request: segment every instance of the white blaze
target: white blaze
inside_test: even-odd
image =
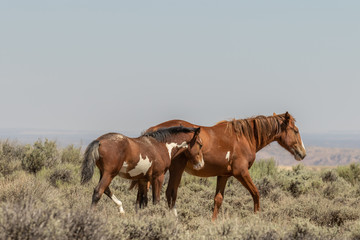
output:
[[[225,157],[228,162],[229,162],[230,158],[230,151],[228,151]]]
[[[302,140],[301,139],[301,143],[304,150],[305,150],[305,147]]]
[[[173,148],[177,147],[181,148],[179,147],[184,148],[188,148],[188,146],[186,142],[185,141],[179,145],[176,143],[169,143],[171,144],[166,143],[166,147],[167,147],[169,154],[170,159],[171,157],[171,155]]]

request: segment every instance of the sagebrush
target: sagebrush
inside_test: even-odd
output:
[[[135,211],[136,190],[128,191],[129,181],[116,176],[111,185],[112,191],[123,203],[126,214],[120,216],[114,203],[104,195],[98,205],[96,211],[90,211],[91,196],[99,177],[99,172],[87,185],[80,185],[81,149],[72,145],[60,150],[53,141],[40,140],[31,145],[22,145],[15,142],[4,141],[0,143],[0,239],[7,239],[221,239],[360,239],[360,204],[359,163],[320,171],[313,171],[302,165],[298,165],[289,170],[284,170],[277,167],[274,159],[256,161],[250,172],[254,182],[260,191],[261,213],[253,214],[253,201],[247,190],[234,178],[230,178],[226,186],[224,201],[218,219],[214,224],[211,220],[216,183],[216,178],[200,178],[184,174],[178,193],[177,209],[179,214],[177,218],[168,210],[164,193],[165,185],[162,190],[160,205],[149,204],[147,208]]]

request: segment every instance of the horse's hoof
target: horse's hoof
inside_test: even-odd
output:
[[[171,210],[175,217],[177,217],[178,216],[176,208],[174,208]]]
[[[119,211],[120,215],[125,215],[125,212],[122,207],[121,209],[120,207]]]

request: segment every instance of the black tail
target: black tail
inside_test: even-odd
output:
[[[84,159],[82,165],[81,180],[81,184],[84,184],[89,181],[92,177],[94,173],[95,162],[99,159],[99,153],[98,148],[99,150],[100,143],[98,140],[94,140],[94,141],[90,143],[86,149],[84,156]]]

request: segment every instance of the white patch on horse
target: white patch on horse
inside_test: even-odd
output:
[[[171,157],[171,155],[173,148],[177,147],[180,148],[188,148],[188,146],[186,142],[185,141],[179,145],[176,143],[169,143],[171,144],[166,143],[166,147],[167,147],[169,154],[170,159]]]
[[[119,210],[121,214],[125,214],[125,212],[122,206],[122,202],[118,199],[117,199],[115,195],[112,194],[111,198],[115,203],[116,204],[119,206]]]
[[[225,158],[229,163],[230,159],[230,151],[228,151],[225,157]]]
[[[150,162],[148,157],[147,156],[143,159],[140,153],[140,157],[139,161],[135,167],[135,168],[129,171],[128,172],[128,173],[131,177],[139,175],[142,173],[145,175],[147,171],[148,171],[152,164],[152,162]]]
[[[115,134],[111,136],[111,139],[115,141],[119,141],[123,140],[124,136],[123,135],[118,133],[119,134]]]

